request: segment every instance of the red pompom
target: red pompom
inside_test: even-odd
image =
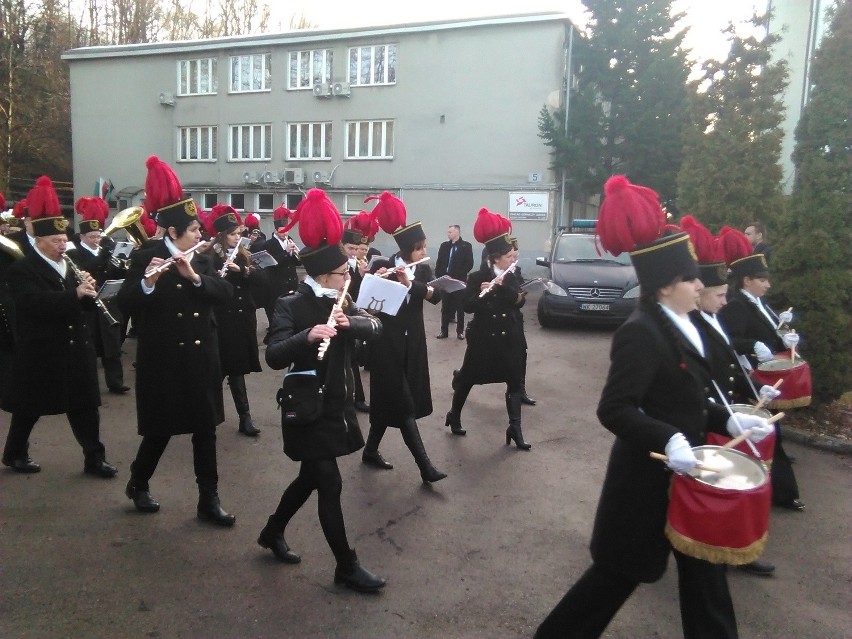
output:
[[[36,184],[29,192],[26,199],[30,218],[33,219],[62,216],[62,213],[57,194],[49,177],[42,176],[36,180]]]
[[[605,198],[600,208],[596,229],[602,247],[613,255],[631,251],[638,245],[648,244],[661,237],[666,223],[665,214],[662,209],[658,194],[650,188],[630,183],[624,175],[616,175],[609,178],[605,185]]]
[[[700,223],[692,216],[687,215],[682,218],[681,223],[681,229],[688,233],[695,249],[699,264],[712,264],[724,261],[724,256],[719,242],[719,238],[715,237],[707,228]]]
[[[184,198],[183,189],[172,168],[156,156],[150,156],[146,162],[146,166],[148,170],[145,183],[146,207],[150,210],[156,211],[165,206],[176,203]]]
[[[379,221],[373,213],[363,210],[348,219],[346,226],[359,232],[369,239],[375,236],[379,229]]]
[[[510,232],[512,228],[511,221],[507,218],[497,213],[492,212],[485,208],[481,208],[478,213],[473,229],[473,233],[477,242],[484,244],[490,240]]]
[[[13,210],[13,216],[19,219],[22,219],[29,216],[27,205],[27,201],[25,198],[20,200],[14,205]]]
[[[273,215],[273,221],[282,220],[289,220],[292,216],[292,212],[288,208],[283,205],[281,205],[274,210]]]
[[[299,234],[304,245],[312,249],[316,249],[324,242],[330,245],[341,243],[343,233],[343,225],[339,213],[324,191],[320,189],[315,188],[308,190],[305,198],[299,204],[293,217],[299,224]]]
[[[109,206],[107,202],[99,197],[80,197],[75,204],[75,210],[80,214],[83,221],[93,220],[97,220],[100,226],[103,227],[109,213]]]
[[[259,220],[258,216],[253,213],[248,213],[245,217],[244,222],[245,226],[250,229],[255,229],[259,228]]]
[[[719,244],[726,264],[730,266],[731,263],[737,260],[748,256],[753,253],[753,248],[748,238],[740,231],[731,227],[727,226],[721,229],[719,237]]]
[[[365,199],[365,203],[372,200],[378,200],[372,212],[376,218],[380,227],[387,233],[391,234],[406,225],[406,209],[404,204],[399,198],[386,191],[377,196],[371,196]]]

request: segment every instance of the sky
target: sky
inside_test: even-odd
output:
[[[565,12],[579,27],[584,24],[584,11],[580,0],[447,0],[400,0],[392,3],[385,0],[315,0],[311,2],[278,2],[274,0],[268,4],[273,7],[272,25],[280,25],[287,31],[291,15],[304,13],[309,22],[320,28],[328,29],[408,23],[413,22],[548,11]],[[684,22],[691,27],[684,46],[694,50],[693,59],[722,58],[728,53],[725,39],[721,32],[731,20],[736,23],[750,17],[755,6],[765,10],[766,0],[755,2],[747,0],[675,0],[675,8],[688,14]]]

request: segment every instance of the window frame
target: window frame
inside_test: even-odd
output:
[[[194,58],[177,61],[177,87],[178,91],[177,95],[181,97],[186,97],[208,95],[216,95],[218,92],[218,60],[215,56],[206,58]],[[202,76],[200,67],[206,62],[210,67],[208,75],[210,90],[204,91],[200,88]],[[193,62],[197,64],[199,68],[197,72],[196,90],[191,90],[189,86],[192,75],[192,69]],[[186,71],[186,80],[184,83],[184,71]]]
[[[229,94],[237,94],[271,92],[273,83],[272,80],[272,55],[270,51],[265,53],[249,53],[229,56]],[[251,75],[255,69],[255,64],[254,60],[261,57],[261,87],[254,87],[253,79],[250,79],[251,83],[251,89],[239,88],[242,84],[243,65],[242,60],[247,58],[249,62],[247,72]],[[234,74],[235,64],[235,60],[239,60],[237,68],[239,69],[239,77],[235,79]]]
[[[287,91],[312,90],[315,85],[321,83],[331,83],[333,79],[333,55],[334,51],[332,48],[314,49],[292,51],[288,52]],[[304,57],[308,58],[307,62],[309,74],[308,78],[303,78],[302,67]],[[321,71],[317,76],[317,54],[321,55],[319,62],[321,66]],[[303,85],[306,79],[308,83]],[[292,84],[295,79],[296,85]]]
[[[395,149],[395,132],[394,119],[388,119],[366,120],[349,120],[345,121],[346,130],[344,156],[345,160],[393,160]],[[377,155],[370,153],[361,156],[358,152],[360,149],[361,127],[365,124],[369,126],[368,139],[368,149],[372,149],[375,134],[373,130],[375,124],[383,124],[383,129],[382,137],[383,141],[383,155]],[[390,143],[391,149],[389,155],[387,152],[387,141],[388,137],[387,132],[389,124],[391,129],[390,136]],[[350,140],[352,128],[354,127],[356,133],[354,142]],[[350,154],[350,146],[354,145],[356,154]]]
[[[286,122],[286,161],[331,161],[332,153],[334,127],[332,121],[314,121],[310,122]],[[319,137],[321,149],[319,154],[312,154],[317,135],[313,129],[319,127]],[[300,155],[301,143],[306,138],[308,142],[308,155]],[[303,127],[308,127],[307,136],[303,136],[301,132]],[[294,128],[296,131],[294,140]],[[294,150],[294,141],[296,145]]]
[[[246,211],[245,207],[247,196],[246,192],[228,192],[228,201],[229,205],[233,207],[237,211]],[[242,206],[239,207],[234,205],[234,200],[235,196],[243,198]]]
[[[193,125],[189,126],[181,126],[177,127],[177,161],[183,163],[214,163],[218,161],[218,125]],[[190,157],[189,148],[193,131],[195,131],[197,136],[196,144],[198,153],[198,157],[194,158]],[[207,130],[207,144],[209,152],[209,157],[201,157],[202,143],[202,134],[205,129]],[[186,140],[184,140],[184,132],[186,132]]]
[[[351,87],[377,86],[394,86],[397,82],[397,71],[399,46],[397,42],[371,45],[353,46],[348,48],[347,63],[347,78]],[[384,62],[381,81],[376,81],[376,49],[384,49]],[[370,76],[368,81],[362,81],[362,71],[364,51],[370,50],[369,60]],[[391,50],[393,50],[392,65],[388,63],[391,59]],[[357,56],[353,60],[353,52]]]
[[[271,161],[273,156],[273,147],[272,124],[268,122],[266,123],[252,123],[228,124],[228,162],[252,162]],[[237,150],[242,151],[244,145],[243,138],[243,129],[250,128],[249,141],[250,157],[235,157],[235,141],[237,145]],[[262,127],[261,132],[261,146],[265,147],[262,152],[266,155],[258,156],[253,154],[253,148],[255,144],[255,128]],[[234,138],[235,129],[239,131],[238,138],[236,142]]]
[[[219,203],[219,197],[218,193],[212,192],[205,192],[202,194],[203,204],[203,209],[207,211],[212,209],[215,205]],[[212,204],[210,199],[210,198],[212,198]]]
[[[275,194],[271,192],[260,192],[256,194],[256,206],[255,210],[259,213],[264,213],[273,212],[275,208]],[[271,201],[271,208],[265,208],[261,207],[261,197],[268,196]]]

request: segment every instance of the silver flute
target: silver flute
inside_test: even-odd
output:
[[[145,271],[144,278],[148,278],[155,274],[166,270],[172,266],[176,260],[176,256],[172,256],[160,264]],[[193,255],[196,251],[202,250],[210,241],[203,240],[182,253],[181,255],[185,256],[189,260],[191,260]]]
[[[89,279],[94,279],[90,276],[87,278],[83,271],[81,271],[73,261],[66,253],[62,253],[63,258],[74,275],[75,278],[79,284],[83,284]],[[102,299],[95,298],[95,303],[98,309],[111,327],[119,324],[119,322],[110,312]]]
[[[334,305],[333,306],[326,325],[330,327],[334,327],[336,323],[334,315],[338,310],[341,310],[345,301],[349,286],[351,283],[351,279],[347,279]],[[331,337],[325,337],[318,348],[317,359],[322,361],[330,345]]]

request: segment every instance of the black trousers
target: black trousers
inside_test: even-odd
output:
[[[105,456],[105,449],[99,438],[99,412],[98,408],[67,412],[66,414],[75,438],[83,450],[86,461],[96,461],[103,460]],[[17,413],[13,413],[4,449],[3,458],[11,460],[27,457],[29,444],[29,437],[40,416]]]
[[[193,462],[196,480],[200,490],[216,491],[218,481],[215,431],[192,433]],[[135,459],[131,465],[131,480],[139,490],[148,490],[148,483],[155,471],[159,461],[171,438],[170,436],[143,436]]]
[[[777,504],[788,503],[799,498],[799,490],[791,462],[782,445],[782,437],[781,424],[776,421],[775,426],[776,439],[770,476],[773,502]]]
[[[637,587],[639,583],[607,571],[593,563],[544,620],[534,635],[535,639],[593,639],[601,636],[611,620]],[[678,572],[680,609],[684,639],[736,639],[738,635],[735,616],[726,578],[726,566],[696,559],[674,551]]]
[[[441,333],[447,333],[450,321],[455,317],[457,334],[464,334],[464,309],[463,311],[464,289],[450,293],[443,293],[441,300],[442,304],[441,309]]]
[[[283,493],[275,513],[270,517],[267,525],[276,532],[283,532],[290,520],[309,498],[313,491],[317,491],[319,521],[327,542],[339,564],[345,564],[351,560],[350,548],[347,539],[341,503],[342,481],[336,459],[302,460],[298,475]]]

